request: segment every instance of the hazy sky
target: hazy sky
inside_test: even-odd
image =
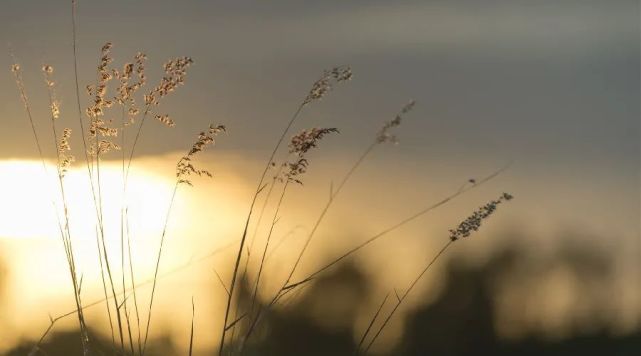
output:
[[[381,153],[388,163],[398,159],[410,162],[402,168],[415,171],[417,179],[459,179],[497,168],[509,160],[517,161],[511,173],[518,186],[540,200],[537,205],[559,207],[564,195],[576,197],[576,205],[562,210],[580,216],[583,209],[603,218],[614,210],[623,211],[612,224],[638,236],[640,163],[640,60],[639,7],[637,1],[342,1],[305,2],[223,1],[79,1],[79,53],[81,86],[94,81],[98,50],[105,41],[113,41],[116,63],[123,63],[139,50],[147,52],[150,84],[158,80],[160,66],[168,57],[188,55],[196,60],[184,85],[159,110],[170,114],[178,124],[171,130],[155,123],[148,125],[140,146],[140,154],[160,154],[187,148],[194,134],[211,122],[227,124],[230,134],[216,150],[262,160],[287,119],[323,69],[339,64],[352,65],[355,79],[306,111],[298,127],[337,126],[342,134],[324,148],[327,155],[348,160],[411,98],[419,103],[400,128],[401,146]],[[78,128],[74,105],[71,45],[70,1],[32,1],[4,0],[0,17],[0,43],[7,43],[23,65],[28,92],[38,115],[45,118],[46,96],[39,69],[44,61],[55,66],[65,125]],[[31,136],[10,72],[10,57],[0,55],[0,108],[0,158],[35,157]]]
[[[338,64],[353,65],[354,81],[307,114],[310,125],[333,124],[343,129],[348,142],[363,140],[411,97],[419,103],[402,139],[419,155],[497,155],[528,161],[599,166],[638,175],[639,147],[639,15],[637,1],[379,1],[268,2],[258,1],[79,1],[79,33],[81,84],[92,82],[99,47],[107,40],[115,44],[114,55],[120,64],[140,49],[149,55],[149,67],[156,69],[170,56],[191,55],[196,63],[185,87],[164,107],[179,122],[177,130],[157,130],[144,143],[150,153],[184,148],[188,136],[210,121],[227,123],[233,138],[224,148],[262,148],[272,140],[301,97],[323,69]],[[0,43],[10,45],[24,67],[33,100],[45,100],[38,69],[43,61],[57,66],[63,104],[74,124],[71,67],[70,1],[30,1],[4,0],[0,17]],[[0,113],[3,123],[0,157],[30,154],[19,143],[29,136],[9,71],[4,69],[0,75]],[[9,69],[10,57],[0,56],[1,67]]]

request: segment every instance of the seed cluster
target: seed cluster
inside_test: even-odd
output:
[[[89,118],[95,119],[104,115],[104,109],[111,107],[114,101],[106,99],[107,87],[109,81],[113,79],[112,73],[108,68],[109,64],[113,62],[113,58],[109,55],[113,46],[111,42],[107,42],[101,49],[101,54],[100,63],[98,67],[98,77],[96,86],[90,85],[87,86],[87,91],[90,96],[93,96],[93,103],[90,107],[86,109],[86,113]],[[91,133],[95,135],[95,130]]]
[[[59,173],[61,177],[64,177],[68,169],[75,160],[75,157],[69,153],[71,149],[69,141],[70,139],[72,130],[69,128],[65,128],[60,139],[57,149],[59,158]]]
[[[306,153],[311,149],[317,147],[318,142],[325,136],[331,133],[339,133],[338,129],[334,128],[313,128],[311,129],[303,130],[298,134],[293,136],[289,144],[289,153],[295,156],[294,161],[288,161],[283,164],[287,169],[283,177],[280,177],[279,180],[303,184],[299,177],[306,172],[309,164],[309,162],[305,157]]]
[[[54,86],[55,88],[55,83],[52,77],[54,70],[52,66],[45,64],[42,69],[44,76],[46,86],[50,97],[50,110],[52,119],[58,119],[60,116],[60,103],[56,98],[55,91]]]
[[[158,105],[159,99],[167,95],[172,92],[178,87],[184,84],[187,70],[194,61],[189,57],[180,57],[175,59],[171,60],[164,64],[165,75],[159,84],[150,91],[144,98],[147,105]]]
[[[353,75],[350,67],[344,66],[342,67],[335,67],[330,70],[325,70],[322,77],[314,83],[302,105],[306,105],[316,100],[322,99],[332,88],[337,83],[351,80]]]
[[[147,57],[144,53],[138,52],[134,57],[134,63],[125,63],[121,71],[114,69],[112,71],[115,78],[119,80],[119,85],[117,89],[117,95],[113,98],[116,102],[126,108],[127,116],[127,121],[123,124],[126,126],[133,124],[139,111],[136,107],[135,94],[146,83],[145,66],[145,62]],[[132,82],[135,71],[136,81]]]
[[[400,125],[404,114],[405,114],[411,111],[415,105],[415,101],[412,100],[402,108],[400,112],[396,115],[394,119],[385,123],[384,125],[378,133],[376,139],[378,143],[390,142],[395,144],[399,143],[397,137],[389,132],[391,129]]]
[[[137,117],[143,112],[143,118],[152,114],[156,120],[168,127],[175,127],[175,122],[166,114],[154,114],[154,108],[158,106],[160,99],[168,95],[180,86],[184,84],[187,70],[194,61],[189,57],[180,57],[166,62],[163,66],[165,74],[159,83],[143,96],[144,108],[140,109],[136,103],[136,94],[147,82],[145,63],[148,57],[140,51],[133,57],[133,61],[123,64],[122,69],[108,68],[112,62],[111,51],[113,46],[111,42],[107,42],[102,48],[100,60],[97,70],[98,74],[96,85],[87,85],[87,92],[92,98],[92,103],[86,110],[86,114],[90,121],[88,132],[88,150],[90,155],[94,156],[114,150],[122,149],[111,138],[119,136],[119,131],[135,123]],[[115,104],[122,106],[122,125],[116,128],[111,126],[114,120],[105,118],[105,111]],[[107,98],[109,83],[112,79],[117,79],[117,84],[114,88],[114,96]]]
[[[311,128],[313,129],[304,130],[299,133],[291,138],[289,145],[289,152],[296,154],[300,156],[308,152],[311,148],[315,148],[318,142],[326,135],[332,133],[337,133],[339,132],[337,128]]]
[[[226,133],[226,127],[223,125],[210,125],[207,131],[204,131],[199,134],[197,141],[192,146],[188,153],[179,160],[176,167],[177,184],[186,184],[192,187],[192,183],[188,178],[192,175],[204,176],[212,177],[212,175],[209,171],[202,169],[197,169],[192,163],[193,156],[202,151],[209,145],[213,145],[215,141],[214,137],[221,133]]]
[[[54,139],[58,140],[56,149],[57,151],[58,163],[57,168],[60,178],[63,178],[71,165],[75,160],[74,156],[68,152],[71,150],[70,139],[72,130],[69,128],[64,128],[62,134],[59,139],[56,135],[55,125],[55,121],[60,118],[60,104],[56,97],[55,82],[53,79],[54,68],[50,65],[46,64],[41,67],[44,76],[44,80],[46,85],[49,97],[51,118],[54,131]]]
[[[107,42],[101,49],[101,56],[99,65],[97,69],[98,73],[97,83],[95,87],[91,85],[87,86],[87,91],[89,95],[93,97],[93,104],[86,109],[86,113],[90,121],[88,137],[89,141],[89,154],[93,156],[104,154],[112,150],[117,150],[121,148],[118,145],[104,137],[116,137],[118,134],[118,129],[106,126],[112,120],[105,120],[104,117],[106,109],[111,108],[116,100],[111,99],[107,99],[107,88],[108,84],[114,77],[114,71],[107,67],[114,61],[110,54],[113,46],[111,42]]]
[[[498,205],[506,201],[513,199],[513,196],[507,193],[503,193],[498,199],[489,202],[480,208],[459,224],[457,228],[450,231],[450,240],[453,241],[470,236],[472,232],[478,231],[481,225],[483,220],[487,219],[491,214],[495,212]]]
[[[175,126],[175,122],[173,120],[169,118],[169,115],[165,114],[163,115],[155,115],[155,119],[162,123],[163,124],[168,127],[173,127]]]

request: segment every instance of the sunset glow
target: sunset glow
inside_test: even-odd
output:
[[[41,162],[13,160],[0,162],[0,174],[4,183],[0,186],[0,214],[4,217],[0,222],[0,236],[8,238],[59,238],[58,217],[64,222],[59,188],[55,172],[55,165],[46,164],[47,174]],[[130,175],[126,202],[131,226],[137,233],[145,235],[159,231],[162,227],[162,217],[166,215],[168,203],[173,187],[173,182],[166,178],[140,172],[135,172]],[[96,229],[96,208],[91,196],[91,189],[86,169],[78,167],[69,171],[64,179],[65,190],[73,234],[94,238]],[[121,167],[115,164],[106,164],[101,169],[101,188],[104,222],[111,238],[119,237],[120,213],[123,191]],[[56,205],[57,211],[53,207],[53,201]]]

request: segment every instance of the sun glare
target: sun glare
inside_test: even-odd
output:
[[[58,238],[59,234],[58,220],[64,221],[59,185],[55,173],[55,166],[46,164],[46,170],[39,161],[13,160],[0,162],[0,238]],[[145,235],[160,230],[172,190],[172,181],[144,171],[131,170],[126,197],[127,212],[130,230]],[[70,219],[70,227],[73,234],[95,236],[97,216],[91,187],[86,169],[76,168],[70,170],[65,177],[65,189]],[[121,166],[105,164],[101,166],[100,190],[96,190],[96,198],[102,201],[105,231],[107,236],[120,235],[120,218],[123,195],[122,173]]]

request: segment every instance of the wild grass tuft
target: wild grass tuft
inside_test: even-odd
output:
[[[332,127],[304,129],[286,140],[307,110],[317,101],[326,99],[336,87],[352,79],[352,69],[347,66],[337,66],[323,72],[302,97],[270,150],[248,205],[243,228],[238,240],[223,248],[209,252],[161,275],[160,267],[173,206],[179,188],[193,186],[195,177],[212,177],[212,172],[201,168],[196,160],[201,152],[215,143],[219,135],[227,132],[225,125],[211,125],[197,135],[195,141],[175,165],[174,184],[159,239],[152,278],[139,282],[132,262],[140,257],[132,253],[132,236],[126,199],[130,172],[148,117],[169,128],[183,123],[161,110],[161,101],[184,85],[193,61],[191,57],[178,57],[167,61],[162,65],[163,74],[157,84],[148,88],[147,56],[140,51],[119,66],[114,64],[114,45],[109,41],[100,48],[95,81],[85,87],[88,101],[83,110],[78,76],[77,35],[77,2],[71,1],[72,16],[73,56],[77,116],[80,126],[79,132],[59,125],[64,112],[56,93],[55,69],[44,63],[41,68],[48,97],[49,117],[44,120],[50,127],[56,162],[58,192],[52,192],[50,197],[72,282],[75,310],[50,319],[49,326],[31,352],[41,352],[42,343],[57,321],[72,315],[77,315],[84,355],[92,354],[85,309],[105,302],[106,314],[110,326],[113,354],[143,355],[147,354],[155,300],[159,279],[234,248],[235,253],[228,282],[213,270],[226,294],[225,312],[220,316],[221,326],[218,354],[243,354],[249,343],[260,342],[256,334],[265,315],[278,305],[292,299],[307,285],[319,276],[385,236],[446,204],[461,195],[486,183],[507,169],[509,165],[481,179],[469,179],[458,189],[435,203],[430,204],[331,258],[310,273],[300,276],[297,272],[328,212],[358,170],[379,146],[389,143],[397,144],[399,140],[395,132],[414,108],[416,102],[410,101],[378,129],[342,176],[336,187],[332,185],[328,200],[319,203],[319,212],[295,257],[278,289],[265,301],[260,300],[262,284],[270,258],[280,246],[285,244],[298,227],[286,234],[274,245],[274,234],[286,201],[286,194],[293,187],[302,186],[310,165],[309,155],[326,136],[338,133],[340,129]],[[86,193],[93,203],[95,211],[97,255],[104,298],[88,303],[82,303],[82,272],[77,270],[71,227],[74,221],[68,210],[65,176],[75,159],[71,152],[73,138],[82,138],[82,154],[90,188]],[[385,318],[378,322],[391,293],[387,294],[369,322],[356,347],[357,353],[368,353],[408,295],[431,267],[454,242],[471,235],[500,205],[512,199],[510,194],[506,193],[482,206],[449,232],[449,240],[418,274],[402,294],[396,293],[396,302]],[[105,237],[102,166],[106,157],[119,152],[122,181],[120,215],[120,276],[114,268]],[[22,68],[15,59],[11,68],[43,168],[47,171],[46,156],[37,127],[40,123],[34,116],[24,83]],[[264,215],[269,204],[276,204],[263,240],[259,240]],[[250,281],[249,303],[242,304],[237,294],[241,281]],[[192,296],[192,313],[189,347],[189,356],[194,352],[195,303]],[[148,303],[139,303],[138,287],[151,285]],[[250,264],[257,241],[265,241],[258,249],[255,272]],[[286,158],[277,163],[277,154]],[[262,208],[258,209],[259,196],[262,200]],[[147,319],[142,316],[146,305]]]

